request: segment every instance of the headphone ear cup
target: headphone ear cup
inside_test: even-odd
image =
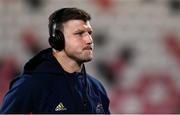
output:
[[[63,50],[65,46],[64,36],[62,32],[57,30],[56,29],[55,36],[50,36],[49,39],[49,43],[51,47],[59,51]]]

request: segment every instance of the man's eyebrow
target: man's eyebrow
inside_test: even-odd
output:
[[[92,31],[92,28],[81,28],[83,29],[78,29],[74,31]]]

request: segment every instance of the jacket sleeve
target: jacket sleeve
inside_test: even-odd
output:
[[[16,78],[16,79],[12,81],[12,86],[11,84],[10,89],[5,96],[3,102],[2,106],[0,110],[0,113],[3,114],[18,114],[22,113],[27,114],[31,112],[32,103],[31,98],[30,88],[28,83],[26,83],[25,79],[21,77],[22,78]]]

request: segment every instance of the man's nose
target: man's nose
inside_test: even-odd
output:
[[[92,44],[93,42],[92,35],[88,33],[87,33],[85,37],[86,43],[88,44]]]

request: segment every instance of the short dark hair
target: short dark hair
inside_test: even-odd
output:
[[[63,23],[68,21],[71,20],[77,19],[78,20],[83,20],[85,22],[91,20],[91,18],[90,14],[89,14],[85,11],[81,9],[75,8],[63,8],[58,10],[57,10],[52,13],[49,17],[49,25],[53,24],[51,23],[56,23],[57,27],[55,28],[58,29],[62,31],[63,31]]]

